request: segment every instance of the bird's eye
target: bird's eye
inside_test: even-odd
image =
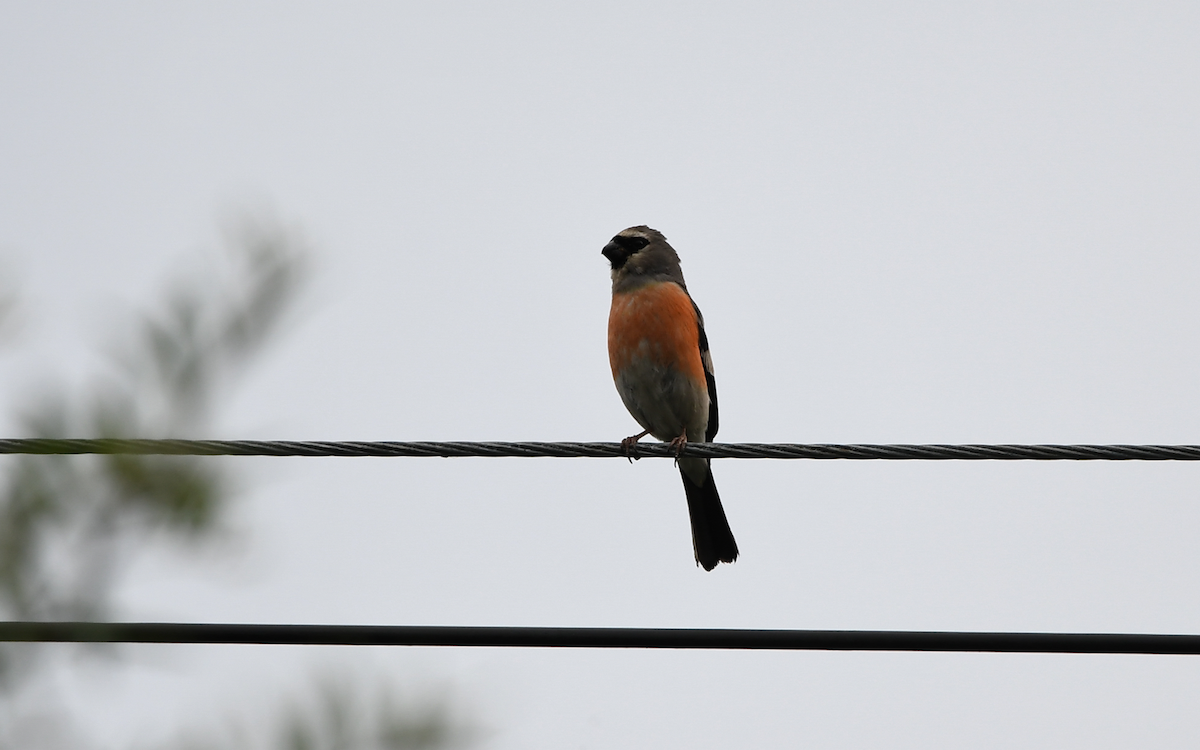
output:
[[[649,244],[649,240],[641,236],[630,236],[618,235],[612,239],[616,243],[631,254],[640,250]]]

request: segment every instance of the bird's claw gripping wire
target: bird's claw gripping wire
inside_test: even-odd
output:
[[[674,464],[678,467],[678,462],[687,443],[687,437],[686,430],[677,437],[670,441],[669,447],[674,450],[675,456]]]
[[[640,458],[636,453],[637,443],[643,437],[650,433],[648,429],[638,434],[622,439],[621,444],[622,451],[630,463]]]

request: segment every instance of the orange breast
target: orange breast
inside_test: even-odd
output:
[[[646,357],[657,364],[674,367],[695,381],[704,382],[705,376],[700,354],[698,321],[691,299],[680,286],[672,282],[656,282],[630,292],[613,295],[608,331],[610,363],[615,378],[618,372],[637,357]]]

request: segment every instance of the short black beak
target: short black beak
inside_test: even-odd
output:
[[[610,262],[614,270],[621,267],[629,257],[629,251],[618,244],[614,241],[610,241],[602,250],[602,253]]]

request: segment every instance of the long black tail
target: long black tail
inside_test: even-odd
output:
[[[738,557],[738,549],[727,520],[709,467],[706,461],[704,482],[697,484],[681,466],[681,474],[687,498],[696,560],[705,570],[711,570],[720,562],[732,563]],[[693,470],[692,474],[697,476],[699,472]]]

